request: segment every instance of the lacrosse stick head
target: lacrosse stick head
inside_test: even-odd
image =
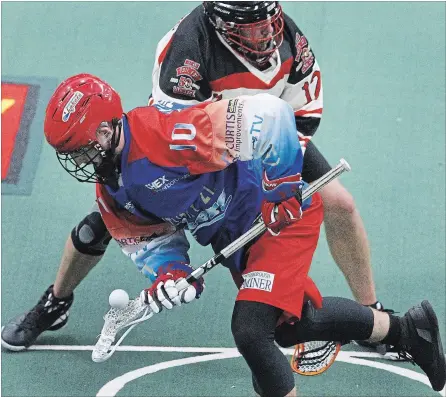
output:
[[[291,366],[294,372],[306,376],[312,376],[321,374],[327,370],[334,362],[340,350],[342,345],[340,342],[326,341],[311,341],[296,345],[294,353],[291,360]]]
[[[103,362],[109,359],[113,354],[116,349],[127,335],[131,331],[135,325],[150,318],[153,314],[148,306],[141,302],[140,298],[138,296],[137,298],[129,301],[126,307],[122,309],[116,308],[111,308],[104,317],[104,325],[101,331],[99,338],[92,351],[92,360],[95,362]],[[118,333],[125,328],[128,328],[115,345],[112,344],[115,340]]]

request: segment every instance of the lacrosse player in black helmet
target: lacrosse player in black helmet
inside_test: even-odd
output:
[[[189,13],[161,39],[157,47],[153,72],[152,93],[149,103],[167,112],[202,102],[233,98],[239,95],[253,95],[259,93],[268,93],[284,100],[293,108],[298,132],[298,138],[304,152],[303,180],[310,183],[319,178],[331,168],[328,162],[311,140],[319,126],[323,110],[323,88],[321,70],[308,39],[277,1],[205,1]],[[360,303],[378,310],[386,311],[376,295],[367,234],[353,198],[339,181],[334,181],[322,190],[321,194],[324,206],[324,222],[327,240],[333,258],[345,276],[355,299]]]

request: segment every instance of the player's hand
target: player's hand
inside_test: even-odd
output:
[[[184,264],[180,264],[169,267],[167,272],[157,277],[157,278],[151,287],[142,291],[140,297],[141,301],[150,306],[151,310],[155,313],[161,312],[163,308],[171,309],[175,306],[181,306],[182,303],[189,303],[198,298],[205,288],[203,278],[191,284],[187,283],[187,287],[182,289],[178,286],[180,281],[185,279],[194,269],[188,265]]]
[[[262,187],[265,199],[262,203],[261,211],[263,220],[270,233],[274,235],[278,235],[282,229],[288,225],[301,219],[302,217],[302,194],[303,182],[300,174],[293,175],[273,180],[269,180],[265,171],[263,175]]]

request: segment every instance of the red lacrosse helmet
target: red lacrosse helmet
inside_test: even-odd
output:
[[[120,96],[109,84],[97,77],[90,74],[78,74],[67,79],[60,84],[52,96],[47,106],[44,124],[44,131],[47,141],[59,153],[66,153],[75,151],[97,141],[96,131],[101,122],[105,121],[109,122],[113,119],[120,119],[123,112]]]

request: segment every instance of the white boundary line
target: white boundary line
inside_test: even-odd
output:
[[[209,361],[227,359],[241,356],[236,348],[212,347],[186,347],[122,345],[117,347],[117,351],[126,352],[167,352],[190,353],[209,353],[205,355],[190,357],[162,362],[134,370],[126,373],[106,383],[97,393],[96,397],[110,396],[114,396],[128,383],[146,375],[171,368],[186,365]],[[390,354],[382,355],[378,353],[358,351],[341,351],[338,355],[336,360],[342,362],[370,367],[387,371],[424,384],[430,387],[430,383],[428,379],[425,375],[415,371],[386,363],[366,360],[368,358],[377,358],[383,360],[396,362],[397,354]],[[28,350],[53,351],[92,351],[94,346],[90,345],[33,345]],[[281,349],[285,355],[293,355],[294,349]],[[446,397],[446,388],[439,392],[441,396]]]
[[[219,353],[232,351],[236,348],[200,347],[181,347],[159,346],[124,345],[121,345],[117,347],[116,351],[133,352],[167,352],[200,353]],[[27,350],[39,350],[62,351],[92,351],[94,347],[93,345],[33,345]]]
[[[137,369],[126,373],[119,377],[113,379],[107,383],[97,392],[96,397],[114,397],[126,384],[143,376],[174,367],[203,362],[239,357],[240,353],[234,348],[232,352],[225,352],[209,354],[168,361],[163,362]]]
[[[215,353],[232,352],[237,348],[231,347],[207,347],[167,346],[155,346],[133,345],[121,345],[117,347],[116,351],[129,352],[168,352],[191,353]],[[93,345],[33,345],[26,350],[46,351],[92,351],[94,347]],[[337,357],[346,355],[349,356],[371,358],[378,358],[384,360],[397,361],[397,353],[389,353],[382,355],[379,353],[363,351],[355,351],[351,350],[343,351],[342,349]],[[294,348],[280,348],[284,354],[291,355],[294,353]]]

